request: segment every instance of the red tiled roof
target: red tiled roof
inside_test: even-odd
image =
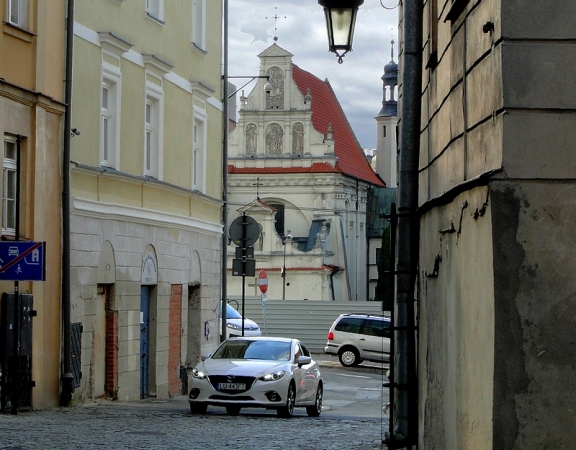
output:
[[[323,81],[292,63],[293,78],[302,94],[306,95],[308,87],[312,98],[312,122],[315,129],[324,135],[330,124],[332,125],[333,135],[335,142],[335,154],[338,159],[336,168],[345,174],[380,186],[385,186],[373,171],[360,145],[357,140],[328,80]]]
[[[256,168],[252,167],[248,168],[239,168],[232,165],[228,165],[228,173],[233,174],[270,174],[293,173],[324,173],[339,172],[340,170],[331,166],[329,163],[315,163],[310,167],[304,167],[300,166],[296,167],[272,167]]]

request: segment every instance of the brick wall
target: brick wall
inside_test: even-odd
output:
[[[106,311],[106,342],[105,373],[105,384],[104,388],[106,393],[113,399],[117,399],[118,395],[118,352],[119,348],[118,325],[118,312],[110,309],[107,304]]]
[[[171,292],[169,310],[169,340],[168,371],[169,395],[174,396],[179,394],[181,389],[180,368],[181,362],[180,352],[181,352],[182,296],[182,285],[171,285]]]

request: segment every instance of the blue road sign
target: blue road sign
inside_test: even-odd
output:
[[[45,277],[45,254],[44,249],[45,243],[41,242],[13,241],[0,241],[0,280],[27,281],[44,281]]]

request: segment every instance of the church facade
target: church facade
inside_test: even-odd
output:
[[[260,79],[250,94],[240,96],[239,122],[229,138],[228,155],[229,224],[242,213],[251,216],[259,223],[260,237],[255,244],[256,274],[264,268],[268,276],[268,297],[272,299],[297,299],[351,301],[367,301],[367,275],[366,203],[369,189],[385,185],[372,169],[357,140],[328,81],[323,81],[292,63],[293,55],[275,43],[260,54],[260,75],[270,79]],[[242,277],[232,276],[231,270],[236,244],[228,245],[228,272],[227,283],[229,296],[239,296],[242,291]],[[256,278],[250,277],[245,286],[247,296],[260,294]],[[267,81],[273,87],[268,92],[262,88]]]

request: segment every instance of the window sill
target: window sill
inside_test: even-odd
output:
[[[148,12],[146,12],[147,17],[152,21],[157,24],[163,26],[165,25],[165,21],[153,15]]]
[[[37,35],[31,32],[13,24],[8,22],[3,22],[3,31],[4,33],[12,36],[22,40],[26,42],[31,43]]]
[[[203,54],[207,54],[207,51],[204,49],[198,46],[196,43],[192,42],[193,48],[202,53]]]

